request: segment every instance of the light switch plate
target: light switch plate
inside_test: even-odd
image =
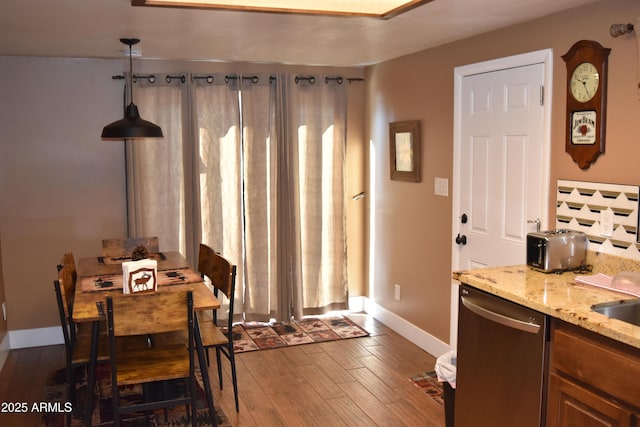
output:
[[[434,188],[435,186],[435,195],[443,196],[447,197],[448,195],[448,179],[446,178],[435,177]]]

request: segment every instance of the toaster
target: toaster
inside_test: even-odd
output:
[[[562,229],[527,233],[527,265],[536,270],[547,273],[554,272],[560,272],[577,269],[585,264],[587,243],[587,238],[584,232]]]

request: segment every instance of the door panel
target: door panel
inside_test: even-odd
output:
[[[473,233],[480,234],[487,234],[489,230],[489,206],[488,208],[490,179],[489,172],[491,169],[489,161],[490,157],[489,149],[490,147],[490,141],[488,137],[478,136],[471,137],[470,155],[471,191],[465,195],[469,200],[468,204],[470,207],[468,210],[471,222],[471,228]]]
[[[489,266],[520,264],[525,263],[526,235],[532,226],[528,226],[527,219],[543,217],[542,207],[539,203],[543,183],[542,174],[543,109],[539,97],[544,75],[544,64],[536,64],[464,77],[462,84],[460,183],[460,214],[467,213],[469,223],[460,225],[460,232],[467,237],[467,245],[460,245],[453,249],[459,251],[459,267],[463,269],[478,265]]]
[[[508,135],[505,141],[506,143],[503,149],[505,153],[505,164],[503,168],[505,173],[501,178],[505,185],[504,197],[502,198],[503,206],[502,210],[504,229],[503,228],[502,238],[516,243],[520,243],[526,240],[526,170],[523,166],[527,160],[526,155],[527,135]]]

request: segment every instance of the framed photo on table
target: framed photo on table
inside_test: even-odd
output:
[[[394,122],[389,124],[390,158],[390,176],[391,180],[411,182],[420,182],[420,126],[418,120]]]

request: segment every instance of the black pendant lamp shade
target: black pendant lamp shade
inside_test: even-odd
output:
[[[103,129],[101,137],[107,139],[143,138],[156,137],[163,137],[162,129],[158,126],[151,122],[141,119],[138,111],[138,107],[131,102],[126,108],[125,117],[106,126]]]
[[[133,94],[132,81],[133,77],[132,68],[132,54],[131,49],[132,45],[139,43],[140,39],[119,39],[122,43],[129,46],[130,77],[131,81],[129,86],[131,103],[127,106],[124,118],[109,124],[103,128],[101,138],[107,139],[148,138],[158,138],[163,137],[162,129],[158,126],[141,118],[137,107],[133,102]]]

